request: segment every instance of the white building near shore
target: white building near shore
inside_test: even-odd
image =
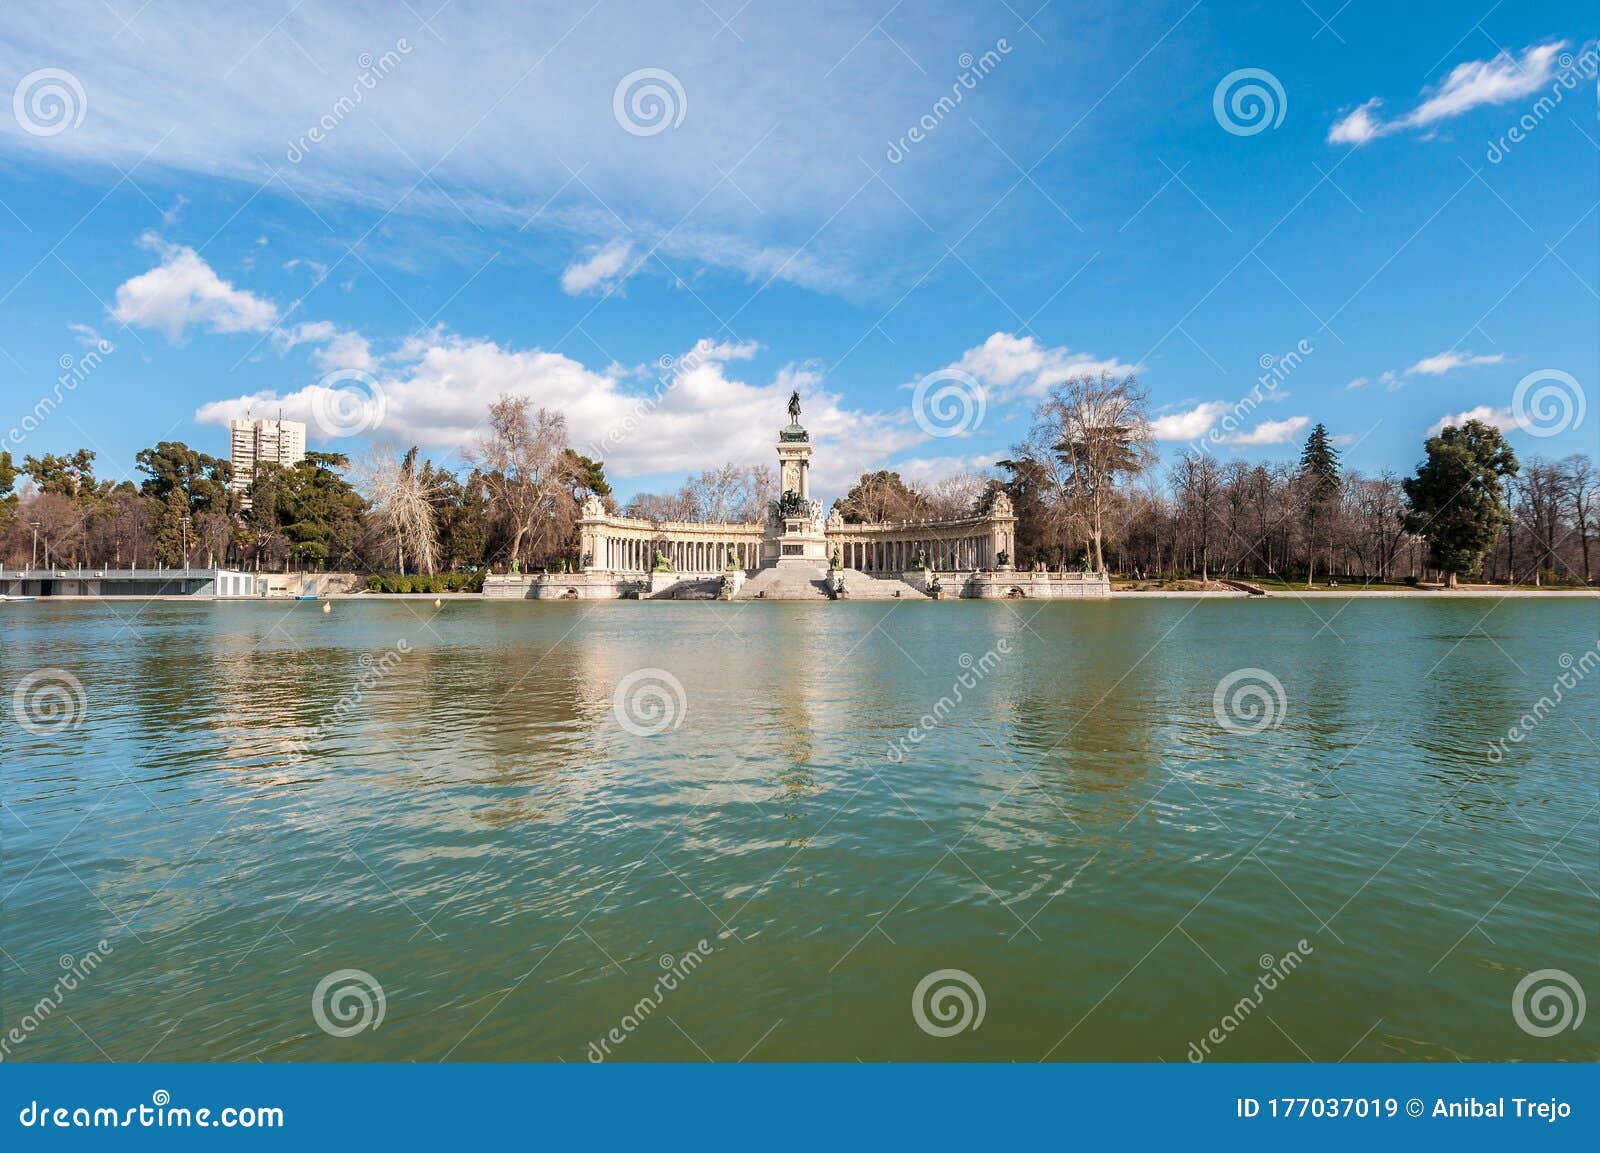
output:
[[[275,463],[286,468],[305,460],[306,425],[302,422],[279,419],[260,420],[247,418],[230,421],[230,460],[232,467],[231,489],[245,493],[253,479],[255,465],[259,462]],[[249,500],[246,496],[244,506],[249,508]]]

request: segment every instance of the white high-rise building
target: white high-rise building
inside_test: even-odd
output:
[[[247,490],[253,478],[255,463],[269,462],[288,467],[305,460],[305,423],[279,419],[260,420],[247,418],[230,421],[230,459],[232,467],[231,489],[242,492]],[[245,508],[250,503],[246,497]]]

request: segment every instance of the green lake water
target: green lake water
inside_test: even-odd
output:
[[[1582,599],[1316,600],[1074,603],[563,604],[360,600],[320,604],[44,603],[1,606],[0,992],[10,1060],[321,1061],[590,1060],[599,1041],[619,1060],[1188,1060],[1203,1037],[1216,1060],[1600,1060],[1600,668],[1496,756],[1488,751],[1596,643],[1600,604]],[[1544,1038],[1524,1030],[1512,1008],[1519,981],[1558,969],[1588,994],[1590,1021]],[[382,988],[382,1021],[345,1037],[325,1030],[312,1010],[319,981],[355,969]],[[967,1028],[938,1037],[913,992],[938,970],[960,970]],[[58,988],[105,941],[93,970]]]

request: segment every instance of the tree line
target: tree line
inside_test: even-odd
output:
[[[1345,469],[1333,437],[1318,423],[1295,460],[1255,464],[1194,450],[1163,465],[1155,448],[1146,394],[1135,377],[1102,375],[1062,382],[1041,399],[1025,435],[994,470],[910,483],[890,469],[864,473],[834,505],[848,523],[939,520],[979,514],[1005,491],[1017,516],[1014,564],[1120,572],[1124,576],[1375,581],[1473,578],[1534,584],[1591,582],[1600,479],[1588,456],[1519,462],[1497,429],[1472,420],[1427,438],[1414,474]],[[235,489],[229,462],[170,440],[137,453],[135,479],[97,478],[94,451],[14,459],[0,451],[0,555],[12,569],[33,561],[57,567],[220,565],[266,570],[311,569],[430,575],[509,567],[565,569],[579,565],[577,526],[585,500],[597,496],[608,511],[653,521],[760,522],[777,494],[773,468],[728,464],[703,470],[669,493],[642,493],[620,505],[599,462],[570,448],[564,416],[515,396],[496,400],[465,468],[454,470],[382,446],[355,461],[340,453],[310,452],[296,465],[258,464],[246,489]]]

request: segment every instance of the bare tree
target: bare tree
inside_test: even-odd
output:
[[[1179,523],[1188,539],[1194,568],[1198,568],[1202,580],[1209,580],[1211,546],[1215,536],[1223,501],[1223,484],[1222,469],[1215,457],[1205,453],[1188,453],[1174,465],[1171,474],[1171,483],[1177,497]]]
[[[542,408],[534,410],[530,398],[503,395],[491,405],[488,433],[480,440],[472,457],[483,473],[492,512],[503,520],[511,534],[510,559],[521,560],[526,542],[532,550],[546,551],[556,544],[570,525],[565,525],[560,498],[568,492],[565,415]]]
[[[1588,584],[1593,579],[1590,555],[1590,537],[1600,510],[1600,477],[1593,462],[1583,454],[1574,454],[1561,461],[1565,474],[1565,492],[1571,507],[1571,516],[1580,540],[1583,583]]]
[[[955,474],[927,484],[916,486],[916,491],[921,495],[927,516],[933,519],[951,519],[973,516],[988,487],[989,478],[973,471]]]
[[[679,494],[692,514],[689,519],[710,523],[730,522],[737,523],[759,522],[763,519],[766,503],[776,495],[776,481],[772,469],[759,466],[743,466],[731,463],[703,471],[686,482]]]
[[[1036,411],[1034,425],[1020,451],[1042,469],[1052,482],[1058,497],[1081,525],[1089,544],[1090,562],[1097,571],[1103,571],[1106,522],[1123,481],[1144,471],[1156,461],[1152,431],[1147,415],[1147,394],[1133,375],[1117,378],[1104,371],[1099,377],[1083,376],[1056,385]]]
[[[438,536],[434,505],[437,494],[435,482],[416,465],[417,447],[413,446],[402,458],[396,459],[393,450],[384,445],[373,449],[368,459],[357,466],[358,487],[365,491],[371,512],[394,547],[398,571],[404,574],[408,553],[415,570],[432,576],[438,563]]]

